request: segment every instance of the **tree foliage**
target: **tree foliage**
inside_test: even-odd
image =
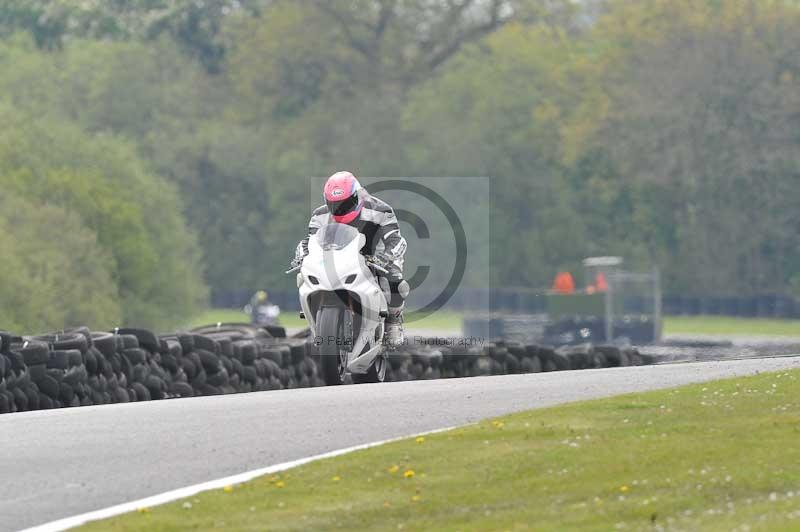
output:
[[[799,247],[797,201],[800,196],[800,151],[798,147],[800,96],[800,58],[795,37],[800,24],[798,7],[779,2],[733,2],[711,3],[686,0],[682,2],[654,2],[646,9],[624,5],[619,12],[612,11],[600,29],[612,24],[616,16],[644,21],[624,40],[638,38],[637,46],[624,50],[619,70],[603,79],[613,110],[601,123],[591,144],[614,164],[615,172],[630,184],[627,188],[645,191],[646,196],[633,206],[641,229],[641,246],[666,267],[672,290],[711,293],[785,291],[793,273],[797,271]]]
[[[201,270],[215,292],[292,284],[281,274],[320,194],[309,179],[347,168],[362,176],[490,176],[492,193],[474,210],[492,213],[489,221],[493,283],[542,287],[559,268],[577,269],[581,258],[596,254],[622,254],[632,266],[661,265],[669,291],[728,293],[796,291],[800,274],[800,155],[800,67],[796,36],[800,31],[800,6],[780,0],[369,0],[364,1],[162,0],[66,2],[12,0],[0,6],[0,92],[8,105],[0,107],[0,182],[28,202],[47,202],[75,214],[111,257],[110,274],[119,289],[122,316],[160,322],[196,305]]]
[[[75,39],[126,40],[153,40],[166,35],[172,38],[177,45],[191,57],[197,60],[211,72],[217,72],[225,52],[225,47],[221,36],[222,22],[226,16],[240,11],[252,14],[257,13],[262,2],[254,0],[84,0],[77,2],[70,0],[5,0],[0,6],[0,35],[14,33],[22,29],[30,33],[38,46],[44,49],[56,49]]]
[[[117,284],[123,316],[127,323],[162,327],[178,321],[194,310],[205,296],[194,237],[186,230],[181,211],[181,204],[170,185],[148,173],[131,146],[110,136],[85,134],[74,125],[38,118],[0,106],[0,120],[5,126],[0,133],[0,183],[5,191],[39,204],[52,204],[77,214],[86,228],[96,234],[98,243],[112,258],[110,273]],[[57,224],[48,230],[61,230]]]
[[[4,265],[4,279],[0,286],[0,321],[6,329],[29,334],[90,323],[98,327],[111,327],[119,324],[122,314],[116,285],[112,277],[113,260],[109,252],[98,244],[96,234],[82,224],[80,217],[59,207],[28,202],[17,196],[4,194],[0,201],[0,244]]]

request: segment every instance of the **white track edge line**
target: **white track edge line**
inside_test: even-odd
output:
[[[254,479],[258,477],[283,471],[312,462],[371,448],[411,438],[439,433],[469,425],[469,424],[436,429],[419,433],[353,446],[248,471],[238,474],[180,488],[144,498],[85,513],[57,520],[22,530],[19,532],[59,532],[95,521],[104,519],[135,511],[142,508],[148,508],[165,504],[180,499],[190,497],[202,492],[223,488],[230,485],[240,484]]]

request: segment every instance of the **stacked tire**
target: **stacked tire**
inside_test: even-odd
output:
[[[41,362],[46,360],[47,354],[47,345],[29,345],[24,347],[18,342],[22,340],[2,331],[0,335],[0,413],[7,413],[39,409],[39,388],[31,379],[26,360],[33,362]]]
[[[94,404],[88,381],[89,377],[84,358],[90,344],[83,330],[72,330],[56,334],[28,337],[24,338],[19,350],[28,368],[28,374],[39,390],[39,408],[44,409],[72,406],[85,406]]]
[[[282,328],[260,328],[245,324],[220,324],[160,337],[145,329],[122,328],[107,332],[93,332],[83,327],[38,336],[22,337],[0,331],[0,414],[32,410],[274,390],[325,385],[320,374],[319,356],[307,332],[288,339]],[[439,344],[433,340],[411,344],[388,354],[387,380],[396,381],[467,377],[636,365],[654,362],[631,348],[585,344],[556,348],[509,341],[498,341],[472,346]]]

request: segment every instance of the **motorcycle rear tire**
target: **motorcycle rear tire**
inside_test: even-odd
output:
[[[385,354],[378,355],[370,366],[369,370],[364,374],[359,374],[353,373],[352,376],[353,383],[357,384],[370,383],[375,383],[384,382],[386,375],[386,371],[388,363],[388,360]]]

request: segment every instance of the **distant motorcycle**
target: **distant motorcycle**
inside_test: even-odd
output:
[[[279,326],[278,318],[280,314],[280,307],[277,305],[269,303],[256,304],[248,303],[242,310],[251,317],[251,324],[257,326]]]
[[[327,385],[342,384],[349,372],[354,383],[384,382],[387,365],[387,354],[383,343],[388,305],[388,284],[378,274],[386,274],[387,261],[377,256],[364,256],[360,252],[366,241],[365,236],[351,226],[333,223],[322,227],[308,241],[308,252],[300,266],[290,269],[287,273],[297,272],[297,283],[302,311],[309,323],[319,353],[323,378]]]
[[[278,317],[280,314],[280,309],[277,305],[271,304],[266,305],[261,305],[256,308],[254,313],[252,313],[252,324],[260,326],[272,326],[279,325],[278,321]]]

